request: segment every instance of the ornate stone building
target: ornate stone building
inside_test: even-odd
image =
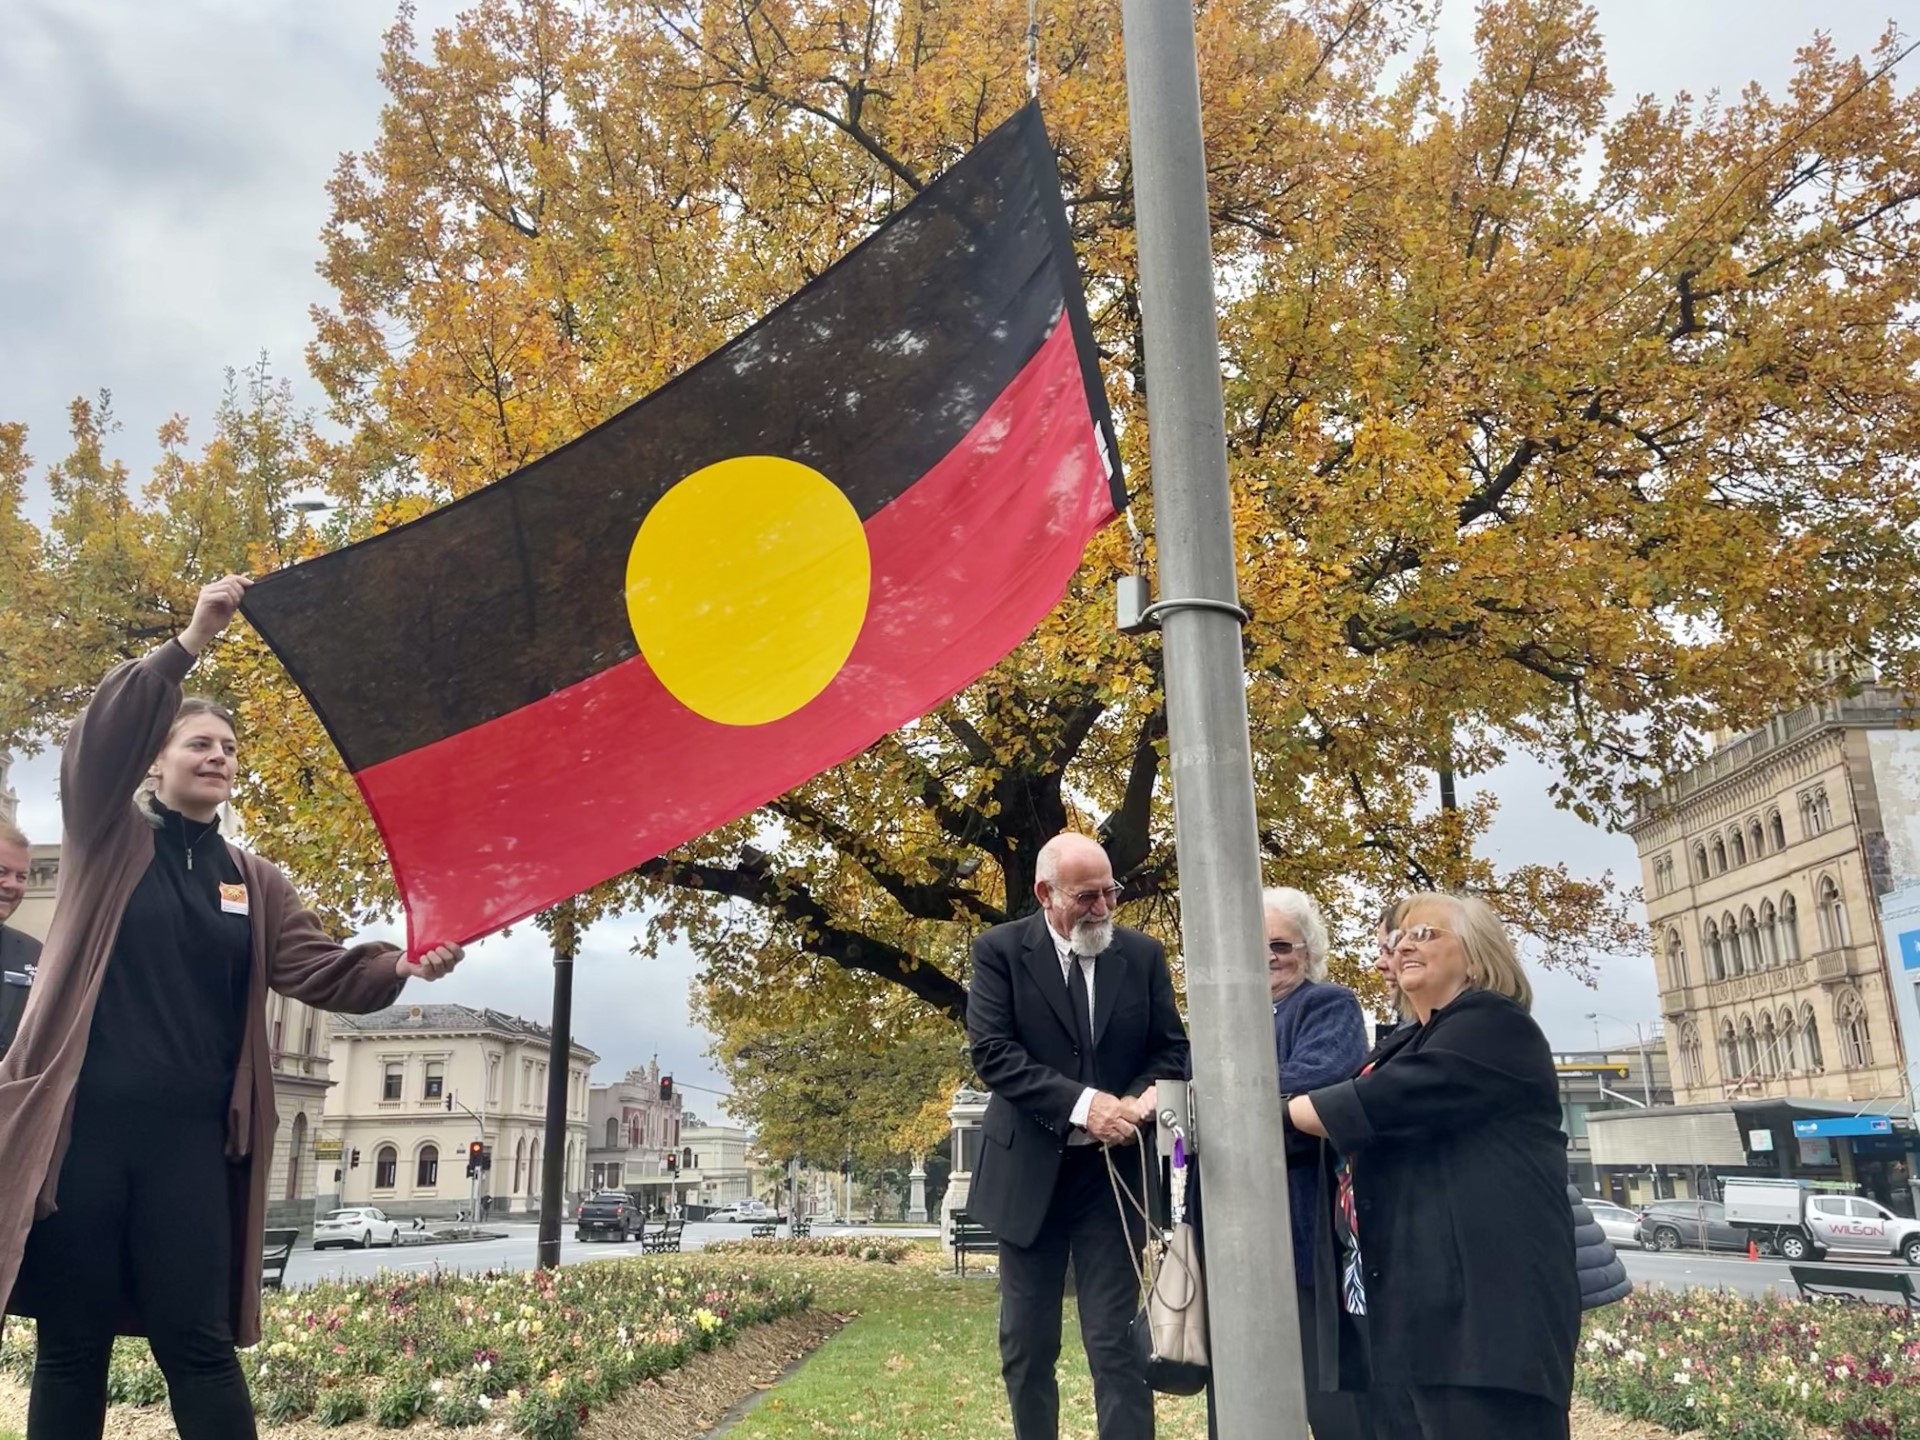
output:
[[[1640,854],[1675,1096],[1680,1105],[1744,1098],[1787,1096],[1885,1106],[1908,1099],[1905,1070],[1879,931],[1876,897],[1890,888],[1886,835],[1920,812],[1920,794],[1905,763],[1889,763],[1891,738],[1909,716],[1894,693],[1868,686],[1857,695],[1774,716],[1761,728],[1723,744],[1696,768],[1676,777],[1640,809],[1629,829]]]
[[[457,1004],[402,1004],[367,1016],[332,1016],[330,1048],[335,1085],[326,1100],[326,1139],[342,1152],[341,1204],[375,1204],[392,1215],[449,1218],[471,1200],[466,1168],[468,1145],[478,1137],[491,1147],[492,1167],[482,1186],[493,1215],[539,1213],[549,1062],[549,1027],[496,1011]],[[569,1061],[564,1191],[570,1200],[585,1188],[589,1083],[595,1053],[575,1043]]]

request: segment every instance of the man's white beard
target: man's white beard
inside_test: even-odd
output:
[[[1070,950],[1076,955],[1088,957],[1097,956],[1110,946],[1113,939],[1114,926],[1112,919],[1096,920],[1088,918],[1076,922],[1069,938]]]

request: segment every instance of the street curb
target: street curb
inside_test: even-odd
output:
[[[781,1370],[775,1380],[764,1389],[758,1389],[737,1403],[725,1413],[715,1427],[705,1433],[699,1440],[721,1440],[812,1358],[824,1344],[829,1342],[845,1328],[844,1323],[811,1349],[797,1357]]]

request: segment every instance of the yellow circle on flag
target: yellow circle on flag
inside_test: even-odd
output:
[[[870,599],[871,561],[864,526],[850,501],[826,476],[808,466],[782,457],[740,456],[702,468],[676,483],[649,511],[633,540],[626,571],[626,605],[639,650],[667,690],[692,711],[719,724],[746,726],[768,723],[800,709],[824,690],[845,663],[862,629]]]

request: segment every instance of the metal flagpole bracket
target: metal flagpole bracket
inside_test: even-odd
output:
[[[1198,1153],[1199,1135],[1193,1111],[1190,1081],[1163,1079],[1155,1082],[1156,1100],[1156,1117],[1158,1124],[1157,1142],[1161,1156],[1171,1156],[1176,1132],[1183,1135],[1186,1153],[1189,1159]]]
[[[1234,601],[1202,597],[1165,599],[1147,604],[1147,581],[1141,576],[1123,576],[1117,583],[1117,627],[1122,633],[1137,634],[1159,628],[1162,616],[1180,609],[1206,610],[1228,614],[1244,627],[1252,617],[1247,610]]]

